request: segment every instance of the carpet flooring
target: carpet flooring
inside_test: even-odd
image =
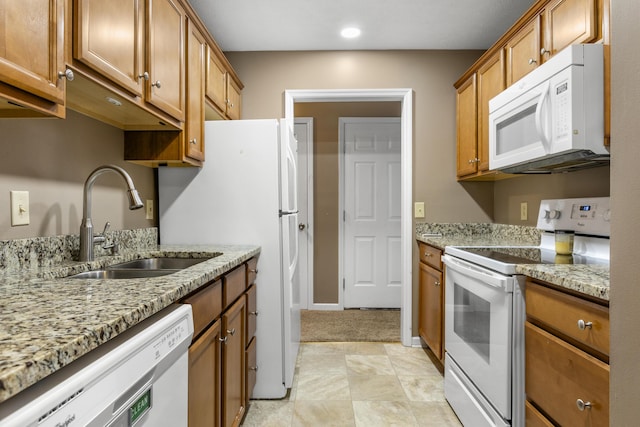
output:
[[[400,310],[376,309],[366,310],[350,309],[341,311],[327,311],[301,310],[301,342],[356,342],[360,341],[371,342],[400,342]]]

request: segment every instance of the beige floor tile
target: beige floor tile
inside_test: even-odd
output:
[[[296,400],[351,400],[348,380],[346,374],[335,374],[331,375],[323,374],[317,375],[301,375],[298,380],[298,385],[296,393]]]
[[[340,343],[332,342],[323,342],[319,343],[302,343],[299,351],[301,355],[314,354],[344,354],[345,343],[339,342]]]
[[[432,363],[426,354],[422,353],[413,353],[415,354],[394,355],[390,355],[389,358],[394,369],[397,375],[408,375],[431,376],[442,378],[442,376],[435,366]]]
[[[313,354],[305,354],[300,357],[299,375],[304,376],[310,374],[347,374],[347,366],[344,354]]]
[[[395,373],[388,356],[384,355],[346,355],[347,372],[351,375],[394,375]]]
[[[351,375],[348,377],[350,386],[352,400],[357,401],[403,401],[408,400],[400,383],[395,375]]]
[[[412,411],[420,427],[460,427],[462,425],[447,402],[411,402],[410,405]]]
[[[445,401],[442,377],[428,376],[400,376],[399,374],[398,379],[405,393],[410,401],[429,402],[443,402]]]
[[[275,427],[290,426],[292,422],[294,407],[294,402],[288,401],[256,400],[252,400],[250,404],[245,418],[242,425],[248,427]]]
[[[346,342],[344,348],[345,354],[356,355],[385,355],[386,351],[385,347],[383,343],[359,342]]]
[[[355,426],[354,414],[351,401],[299,401],[295,402],[292,426],[299,427],[316,427],[320,426],[335,427],[351,427]]]
[[[357,427],[401,427],[418,426],[417,422],[411,410],[409,403],[405,402],[353,401],[354,414]]]

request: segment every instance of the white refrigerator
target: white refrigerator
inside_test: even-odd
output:
[[[297,270],[298,258],[298,237],[296,169],[297,141],[284,120],[209,121],[205,123],[205,146],[206,160],[202,168],[175,168],[161,167],[158,171],[160,244],[256,244],[262,246],[258,260],[257,291],[257,379],[252,398],[283,398],[291,387],[300,338],[300,294]]]

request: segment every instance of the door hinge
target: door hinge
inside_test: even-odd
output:
[[[343,222],[346,222],[346,212],[347,211],[343,210]]]
[[[343,279],[343,290],[347,289],[346,288],[346,281],[344,277]]]

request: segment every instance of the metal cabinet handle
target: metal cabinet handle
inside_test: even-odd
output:
[[[253,367],[249,367],[249,369],[254,371],[258,371],[258,366],[251,366]]]
[[[430,252],[425,252],[425,257],[431,257],[434,255],[430,253],[428,253]]]
[[[149,79],[149,73],[145,71],[143,74],[139,75],[138,74],[138,79],[144,79],[146,81],[150,80]]]
[[[72,70],[67,68],[65,71],[59,71],[58,74],[58,78],[61,79],[66,78],[68,82],[69,81],[73,81],[75,77],[75,76]]]
[[[438,281],[436,281],[435,280],[434,285],[438,287],[439,286],[442,284]]]
[[[577,325],[580,330],[584,330],[588,328],[592,328],[593,323],[589,321],[585,322],[583,319],[579,319],[577,323]]]
[[[541,56],[547,54],[548,54],[550,53],[551,52],[543,47],[542,49],[541,47],[540,54]]]
[[[157,81],[151,84],[151,86],[154,86],[158,88],[158,89],[161,88],[161,83],[158,79]]]
[[[227,328],[227,333],[232,336],[234,336],[235,332],[235,328],[234,328],[230,330],[228,329]]]
[[[258,315],[258,311],[252,311],[248,313],[251,315],[257,316]]]
[[[537,64],[537,61],[535,59],[531,58],[528,60],[528,64],[530,65]]]
[[[255,269],[250,269],[249,271],[253,273],[258,274],[258,270],[257,268]]]
[[[196,145],[197,144],[197,140],[198,139],[194,138],[190,140],[189,143],[192,144]]]
[[[576,404],[577,408],[581,411],[583,411],[586,409],[590,409],[592,406],[591,402],[588,401],[586,402],[581,399],[577,399]]]
[[[228,338],[226,335],[225,337],[219,338],[219,341],[226,344],[226,343],[228,339]]]

